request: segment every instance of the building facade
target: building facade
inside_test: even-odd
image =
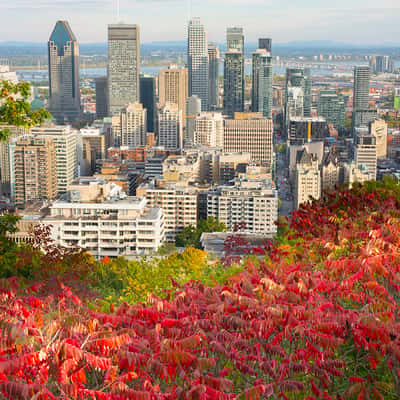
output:
[[[53,140],[56,150],[57,190],[59,196],[68,190],[68,186],[77,176],[78,171],[77,158],[77,142],[78,132],[69,126],[44,126],[42,127],[35,127],[31,129],[31,134],[38,137],[51,138]]]
[[[177,104],[171,103],[166,103],[165,106],[158,111],[158,145],[163,147],[167,150],[174,151],[180,151],[183,146],[183,125],[182,112],[179,108]]]
[[[119,113],[128,104],[136,103],[140,101],[140,86],[139,82],[140,70],[140,30],[138,25],[118,24],[108,26],[108,66],[107,70],[109,115],[111,116]]]
[[[243,55],[239,50],[234,48],[225,53],[224,70],[224,90],[223,105],[224,113],[231,118],[233,118],[235,112],[244,112],[244,66]]]
[[[119,187],[96,178],[82,178],[70,186],[69,192],[50,206],[50,215],[43,219],[43,223],[51,226],[51,235],[57,244],[67,247],[82,248],[89,252],[96,258],[125,256],[130,257],[155,253],[164,241],[164,218],[161,208],[148,208],[146,198],[127,197]]]
[[[369,109],[369,90],[370,70],[369,66],[355,66],[354,69],[354,75],[353,98],[353,111],[364,110]]]
[[[228,231],[232,232],[238,229],[243,233],[253,233],[262,234],[269,237],[273,237],[277,231],[277,227],[275,223],[278,217],[278,194],[271,182],[267,180],[243,181],[237,180],[234,186],[221,186],[208,192],[207,199],[207,216],[216,218],[227,226]]]
[[[188,143],[193,144],[195,139],[195,134],[196,118],[200,115],[202,107],[201,106],[202,103],[200,98],[197,96],[191,96],[187,99],[186,106],[186,133],[185,138]]]
[[[108,97],[107,91],[108,93],[107,86],[107,77],[99,77],[95,79],[96,101],[96,118],[98,119],[102,119],[108,116],[108,106],[107,95]]]
[[[15,205],[19,208],[24,208],[26,203],[38,200],[51,200],[55,198],[57,194],[56,153],[56,149],[53,140],[50,138],[43,137],[23,136],[18,139],[15,145],[12,145],[12,164],[13,198]]]
[[[245,113],[243,114],[237,113],[234,119],[225,120],[224,133],[224,152],[246,152],[251,154],[253,163],[272,169],[273,155],[273,124],[271,119],[265,119],[258,113]]]
[[[155,132],[156,105],[156,78],[149,75],[140,75],[140,102],[147,111],[146,113],[147,119],[147,132]]]
[[[56,25],[52,33],[48,42],[49,72],[49,109],[57,123],[62,124],[79,120],[81,112],[79,76],[79,45],[67,21],[57,21]]]
[[[388,130],[388,126],[386,122],[382,119],[378,119],[370,123],[370,134],[376,138],[377,159],[383,159],[387,158],[387,144]]]
[[[356,140],[354,152],[354,158],[357,168],[362,169],[363,166],[367,167],[369,175],[369,180],[376,180],[377,172],[377,150],[376,137],[370,134],[367,128],[357,128],[356,133]]]
[[[209,67],[207,34],[204,27],[201,23],[199,18],[194,18],[189,22],[188,31],[188,63],[189,85],[189,96],[197,95],[201,100],[202,111],[207,111],[209,103],[209,95],[208,91],[209,85]]]
[[[215,45],[209,42],[208,46],[209,68],[209,109],[214,112],[219,106],[219,48]]]
[[[223,148],[224,126],[224,121],[223,117],[221,113],[213,112],[205,112],[200,114],[200,116],[196,118],[195,135],[195,143],[198,144],[209,147]]]
[[[343,96],[334,90],[320,90],[318,97],[318,115],[325,118],[328,124],[331,124],[339,132],[343,132],[345,129],[345,121],[346,105]]]

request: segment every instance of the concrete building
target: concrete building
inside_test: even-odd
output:
[[[11,188],[12,184],[11,179],[11,168],[10,149],[10,145],[14,145],[19,137],[29,134],[28,130],[22,127],[18,127],[2,124],[0,124],[0,131],[5,129],[9,130],[10,133],[6,141],[0,141],[0,179],[1,187],[0,196],[4,196],[11,199]]]
[[[108,95],[108,90],[107,77],[99,77],[95,79],[96,101],[96,118],[98,119],[102,119],[108,116],[108,103],[107,99]]]
[[[209,84],[209,72],[208,49],[208,45],[207,34],[199,18],[194,18],[189,22],[188,29],[188,62],[189,84],[189,96],[198,96],[201,100],[201,111],[207,111],[209,103],[209,96],[208,92]]]
[[[309,142],[316,141],[322,141],[329,136],[329,131],[328,127],[327,122],[324,117],[291,117],[289,121],[288,138],[288,145],[302,145]]]
[[[369,66],[354,66],[354,75],[353,98],[353,111],[364,110],[369,109],[369,90],[370,70]]]
[[[156,107],[156,78],[152,76],[148,75],[140,75],[140,102],[147,111],[146,113],[147,119],[147,131],[154,133],[155,131]]]
[[[175,151],[180,151],[183,146],[183,125],[182,112],[179,108],[177,104],[171,103],[166,103],[165,106],[158,111],[158,145],[163,146],[166,150]]]
[[[127,146],[133,148],[146,145],[147,139],[147,111],[141,103],[134,103],[132,104],[128,104],[125,108],[121,110],[118,116],[114,116],[112,120],[114,141],[114,146]]]
[[[43,223],[51,225],[51,234],[56,243],[66,247],[78,247],[86,250],[98,259],[105,257],[116,257],[120,256],[133,257],[140,255],[154,254],[162,244],[165,236],[164,229],[164,218],[161,208],[148,208],[146,198],[127,197],[120,187],[95,178],[81,178],[69,187],[69,192],[50,206],[50,215],[43,219]]]
[[[345,129],[345,119],[346,105],[343,97],[344,96],[334,90],[320,90],[318,97],[318,115],[325,118],[328,124],[333,125],[335,129],[342,133]]]
[[[355,133],[357,128],[363,127],[365,126],[369,126],[369,124],[379,118],[377,109],[362,109],[364,110],[359,110],[353,111],[352,118],[353,135],[355,139]]]
[[[224,114],[232,118],[233,118],[235,112],[244,112],[244,67],[243,54],[237,49],[233,48],[225,53],[224,70],[224,91],[223,104]]]
[[[209,42],[208,47],[209,69],[209,109],[214,112],[219,106],[219,48],[215,45]]]
[[[136,103],[140,101],[140,87],[139,83],[140,69],[140,31],[138,25],[118,24],[108,26],[108,65],[107,70],[109,115],[111,116],[119,113],[128,104]]]
[[[186,100],[188,96],[188,70],[185,68],[179,68],[175,65],[171,65],[168,69],[160,69],[158,77],[158,102],[160,108],[164,108],[168,103],[177,105],[179,110],[181,111],[183,120],[186,118]]]
[[[192,96],[187,99],[186,106],[186,135],[185,139],[189,144],[193,144],[195,139],[195,130],[196,118],[200,115],[202,107],[201,104],[202,104],[201,99],[197,96]]]
[[[254,180],[256,181],[237,180],[233,186],[220,186],[209,191],[207,197],[207,216],[216,218],[227,226],[228,230],[232,232],[239,228],[241,233],[257,233],[272,237],[276,234],[277,230],[275,223],[278,217],[278,195],[270,180]]]
[[[223,117],[221,113],[213,112],[205,112],[200,114],[196,119],[195,126],[195,143],[205,146],[219,148],[223,149],[224,131],[224,121]]]
[[[13,185],[12,186],[12,197],[17,208],[24,208],[26,203],[39,200],[50,200],[55,198],[57,194],[56,153],[56,148],[51,138],[43,137],[23,136],[18,139],[12,147],[12,162],[11,173]]]
[[[273,101],[272,80],[273,75],[272,66],[272,58],[269,52],[265,49],[259,49],[252,54],[252,112],[262,112],[264,117],[268,118],[272,118],[272,107]]]
[[[57,22],[48,42],[49,70],[49,109],[57,123],[62,124],[68,122],[73,122],[79,120],[81,113],[79,75],[79,48],[78,43],[67,21],[57,21]]]
[[[354,158],[357,168],[361,169],[363,165],[366,166],[368,170],[369,174],[369,180],[376,180],[377,172],[377,150],[376,137],[369,133],[368,128],[356,128],[356,140],[354,152]]]
[[[273,128],[272,120],[263,118],[259,113],[235,113],[235,119],[229,120],[225,120],[224,135],[224,152],[247,152],[251,154],[253,162],[257,164],[262,165],[272,170],[273,154],[273,144],[272,140]]]
[[[367,166],[364,164],[357,166],[356,162],[352,161],[354,162],[344,164],[343,168],[344,170],[344,183],[349,185],[350,189],[352,187],[355,182],[356,184],[356,182],[361,184],[370,180],[370,175]]]
[[[319,168],[319,163],[317,158],[308,153],[307,149],[303,149],[297,153],[297,158],[295,175],[294,194],[294,202],[296,209],[302,204],[309,201],[310,197],[319,200],[321,193],[321,176]]]
[[[222,153],[218,155],[217,160],[218,181],[211,183],[215,183],[217,182],[221,185],[227,185],[231,184],[239,174],[248,172],[247,168],[251,162],[251,153]]]
[[[387,158],[387,144],[388,130],[388,126],[386,122],[382,119],[378,119],[370,123],[370,134],[376,138],[377,159],[383,159]]]
[[[96,168],[96,161],[106,158],[106,140],[105,135],[101,133],[99,128],[85,128],[80,130],[80,134],[82,141],[83,155],[83,159],[85,163],[81,172],[81,176],[85,176],[91,175],[95,172]],[[84,170],[85,174],[82,173]]]
[[[197,198],[197,193],[195,189],[190,187],[180,187],[175,184],[160,184],[153,182],[139,186],[137,190],[137,195],[146,197],[149,207],[157,207],[163,210],[165,226],[165,232],[166,240],[170,242],[174,242],[178,233],[188,226],[197,227],[197,209],[198,205]]]
[[[227,47],[226,45],[227,50],[231,50],[233,49],[237,50],[242,54],[244,54],[244,39],[243,28],[241,27],[228,27],[226,33],[226,41]]]
[[[57,189],[58,195],[65,193],[70,185],[77,176],[78,171],[77,160],[77,140],[78,132],[69,126],[43,126],[39,127],[35,127],[30,130],[31,134],[38,137],[51,138],[53,140],[56,150]]]
[[[391,56],[385,55],[375,55],[377,56],[372,56],[370,59],[370,68],[372,72],[377,74],[382,73],[393,73],[394,71],[394,64]]]

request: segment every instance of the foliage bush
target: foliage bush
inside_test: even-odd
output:
[[[262,261],[247,259],[244,271],[233,276],[224,285],[211,285],[192,280],[182,285],[174,281],[175,296],[160,289],[160,296],[149,295],[146,303],[131,304],[123,303],[115,309],[111,304],[109,311],[89,307],[79,299],[90,299],[93,294],[84,292],[84,288],[72,290],[59,281],[41,280],[28,287],[20,287],[17,278],[0,281],[0,397],[16,399],[188,399],[305,399],[309,400],[372,399],[400,399],[400,334],[399,313],[400,291],[400,191],[393,181],[388,181],[325,193],[322,200],[302,206],[281,230],[281,239],[265,248],[254,249],[254,253],[265,253]],[[188,249],[186,254],[176,255],[154,264],[147,276],[140,263],[131,265],[124,260],[103,262],[92,284],[103,280],[116,290],[123,293],[126,282],[121,270],[126,265],[134,271],[129,273],[138,283],[156,279],[161,265],[172,274],[179,273],[187,267],[192,271],[212,268],[195,249]]]

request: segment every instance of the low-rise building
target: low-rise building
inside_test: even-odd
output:
[[[146,197],[127,197],[120,187],[96,178],[80,178],[70,185],[68,192],[49,206],[49,214],[42,222],[51,226],[51,234],[56,243],[66,247],[79,247],[88,251],[96,258],[125,256],[130,257],[155,253],[163,242],[165,237],[164,218],[161,208],[148,208]]]
[[[209,191],[207,197],[207,216],[216,218],[227,226],[228,231],[234,231],[238,229],[242,232],[247,233],[258,233],[272,238],[277,232],[277,227],[275,223],[278,217],[278,195],[277,191],[270,180],[237,180],[234,186],[220,186]]]

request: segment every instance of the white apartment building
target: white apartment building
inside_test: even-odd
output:
[[[126,196],[119,186],[107,183],[103,180],[94,178],[80,178],[71,185],[68,192],[50,206],[50,215],[44,218],[43,223],[51,225],[51,234],[57,244],[67,247],[79,247],[86,250],[98,259],[105,257],[116,257],[121,256],[132,257],[140,255],[152,254],[157,251],[164,241],[164,217],[161,208],[149,208],[145,198],[133,197]]]
[[[141,103],[134,103],[132,104],[128,104],[124,109],[120,111],[119,116],[114,116],[112,119],[114,140],[113,141],[115,146],[126,146],[135,148],[135,147],[147,145],[147,111]]]
[[[387,123],[382,119],[378,119],[370,123],[370,132],[376,139],[377,159],[387,158],[387,145],[388,127]]]
[[[166,150],[177,151],[181,150],[183,145],[183,131],[182,112],[176,104],[172,103],[167,103],[163,108],[159,109],[158,116],[158,145],[163,146]]]
[[[354,161],[349,164],[344,164],[344,183],[348,183],[350,188],[351,188],[354,183],[357,182],[361,184],[369,180],[369,173],[368,169],[365,165],[361,165],[359,168]]]
[[[369,180],[376,180],[377,170],[377,150],[376,137],[368,133],[368,128],[356,128],[356,145],[354,151],[354,155],[355,163],[360,170],[364,164],[368,169],[369,175]]]
[[[165,222],[165,230],[166,240],[170,242],[174,242],[177,235],[185,226],[197,226],[197,218],[198,198],[196,190],[190,187],[181,187],[171,184],[166,184],[158,186],[156,182],[151,183],[141,185],[137,190],[137,195],[141,196],[145,196],[150,207],[158,207],[162,209]]]
[[[223,148],[224,126],[224,120],[222,114],[217,112],[203,112],[196,118],[195,127],[195,144],[216,148]]]
[[[306,149],[304,149],[298,153],[298,160],[296,166],[295,176],[294,195],[295,207],[297,208],[302,204],[309,201],[311,197],[315,199],[319,199],[321,195],[321,176],[319,168],[319,163],[317,158],[308,153]]]
[[[56,148],[56,158],[57,180],[57,190],[59,195],[67,192],[69,186],[73,181],[77,175],[78,168],[77,167],[77,142],[78,132],[70,127],[72,126],[42,126],[40,127],[35,127],[31,129],[31,134],[35,136],[52,138]]]
[[[278,218],[278,195],[277,191],[273,186],[271,180],[237,180],[234,186],[220,186],[215,189],[209,191],[207,197],[207,215],[215,217],[226,225],[229,231],[234,231],[237,227],[241,226],[240,232],[262,234],[272,238],[277,232],[277,227],[275,224]]]
[[[272,139],[273,133],[273,124],[271,119],[263,118],[261,114],[257,113],[235,113],[235,119],[229,119],[225,120],[224,135],[224,152],[249,152],[252,156],[252,161],[257,164],[272,169],[273,155],[273,143]]]

